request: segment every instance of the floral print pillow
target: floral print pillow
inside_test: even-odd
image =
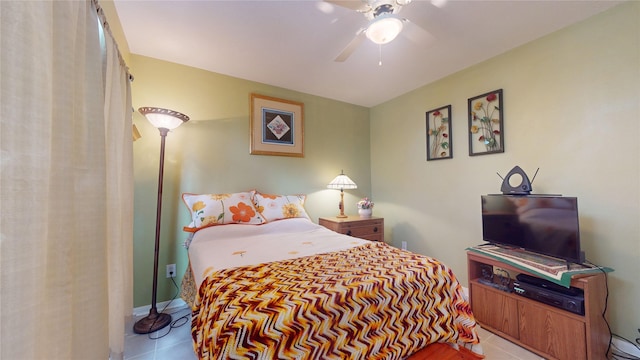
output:
[[[272,221],[289,218],[309,218],[304,208],[304,202],[306,198],[306,195],[276,195],[264,194],[256,192],[254,196],[254,204],[259,213],[268,221]]]
[[[225,224],[262,224],[267,222],[263,216],[256,210],[252,201],[252,193],[248,192],[239,192],[241,193],[221,194],[196,194],[184,193],[182,196],[183,201],[190,212],[192,221],[188,226],[184,227],[184,231],[193,232],[206,227]]]

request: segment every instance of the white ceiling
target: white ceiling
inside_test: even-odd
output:
[[[411,20],[397,39],[380,47],[366,39],[344,63],[333,61],[367,22],[363,14],[319,0],[275,1],[220,1],[114,0],[131,53],[195,67],[219,73],[368,107],[374,106],[576,22],[587,18],[616,5],[622,1],[596,0],[531,1],[519,0],[488,1],[480,0],[448,0],[443,7],[437,7],[428,1],[415,0],[401,9],[399,16]]]

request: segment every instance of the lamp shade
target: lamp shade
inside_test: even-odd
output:
[[[357,187],[356,183],[352,181],[349,177],[342,172],[341,173],[341,174],[335,177],[327,186],[327,188],[332,189],[342,190],[347,189],[357,189]]]
[[[172,130],[176,128],[186,121],[190,120],[188,116],[179,112],[167,109],[162,108],[150,107],[142,107],[137,110],[146,117],[149,122],[155,127],[159,129],[163,128],[168,130]]]
[[[392,14],[385,14],[377,17],[373,20],[366,30],[366,36],[373,42],[380,45],[388,43],[395,39],[402,30],[403,26],[402,20],[399,19]]]

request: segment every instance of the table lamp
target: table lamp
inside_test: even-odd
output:
[[[344,189],[357,189],[357,185],[347,175],[346,176],[342,170],[341,173],[332,180],[327,186],[327,188],[332,189],[340,190],[341,199],[339,205],[340,213],[335,217],[340,218],[344,218],[348,217],[344,213]]]

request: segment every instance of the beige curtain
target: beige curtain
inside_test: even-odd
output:
[[[134,185],[133,168],[133,156],[132,105],[129,75],[119,53],[115,41],[108,30],[104,17],[100,11],[100,17],[105,27],[105,96],[104,109],[106,142],[107,202],[107,221],[109,317],[109,346],[112,360],[123,360],[125,321],[126,317],[131,317],[133,309],[133,192]]]
[[[101,47],[97,13],[94,2],[70,1],[0,1],[0,325],[0,359],[107,359],[111,351],[115,357],[122,355],[124,332],[124,316],[131,313],[132,161],[130,95],[125,69],[113,63],[112,49]]]

